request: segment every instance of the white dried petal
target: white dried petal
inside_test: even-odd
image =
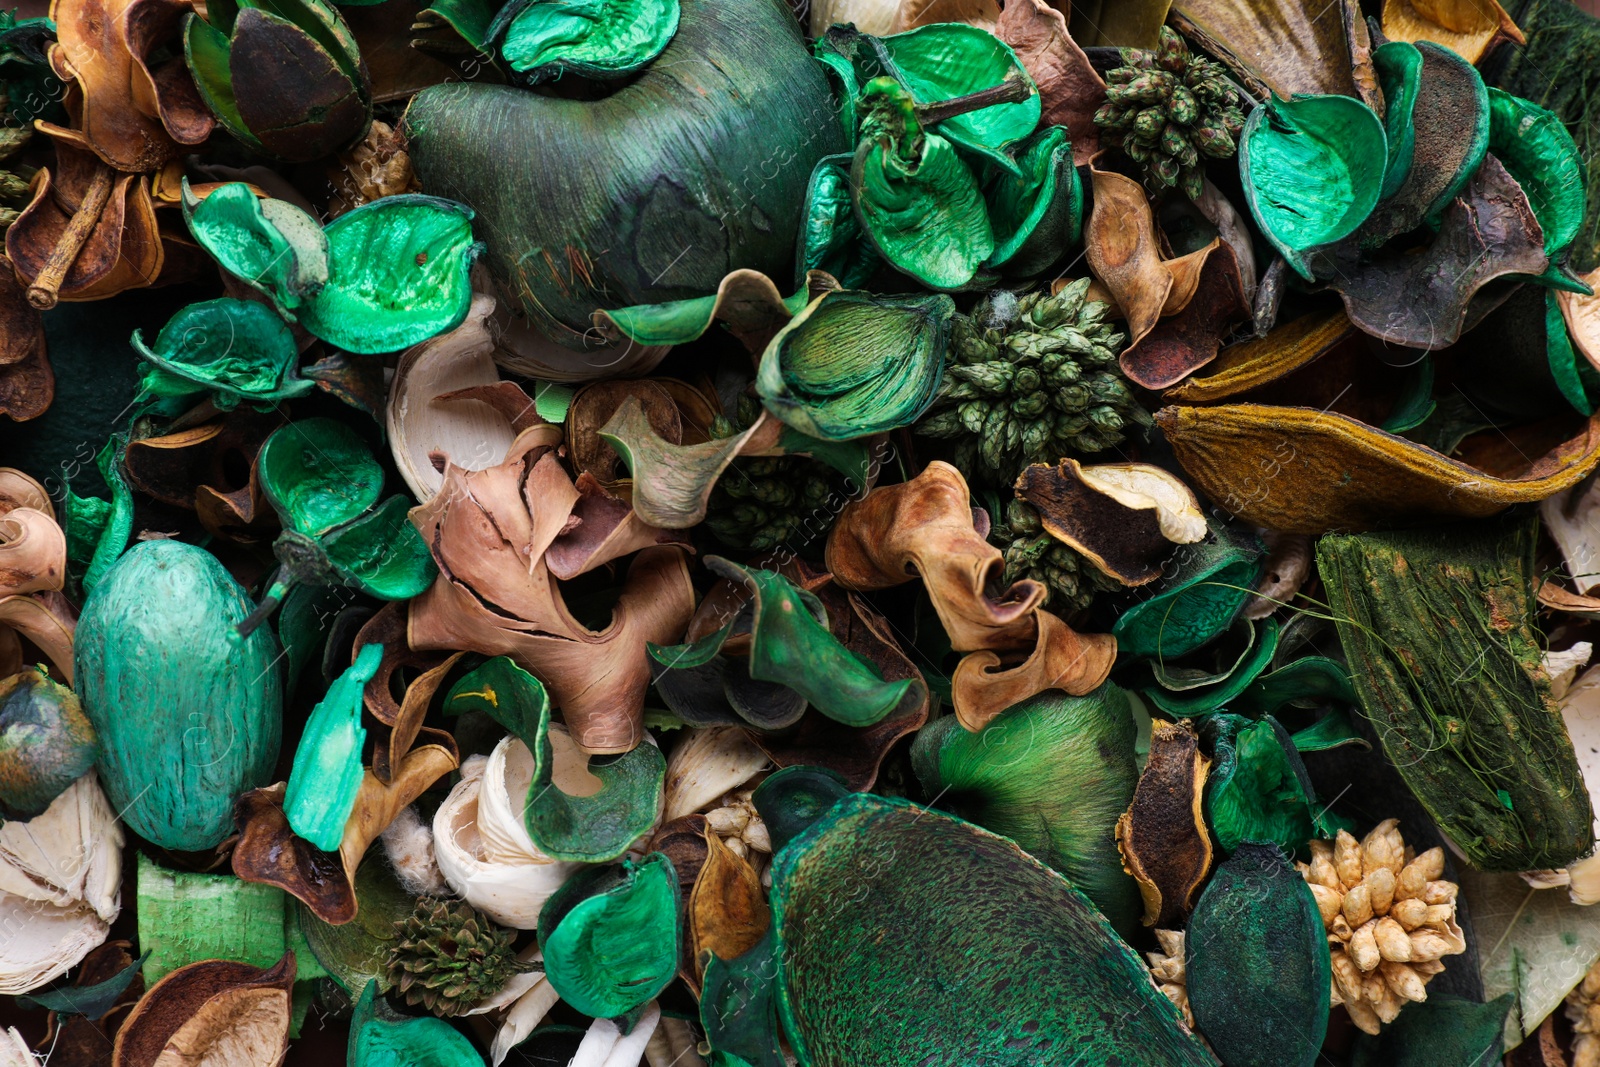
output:
[[[707,826],[718,835],[724,837],[741,835],[749,821],[749,813],[742,808],[728,807],[720,807],[707,812],[705,816]]]
[[[749,852],[748,846],[740,839],[736,837],[731,837],[724,840],[723,843],[728,850],[741,858],[747,857]]]
[[[758,816],[752,816],[741,836],[742,840],[752,849],[758,852],[771,854],[772,850],[772,844],[769,831],[765,823]]]

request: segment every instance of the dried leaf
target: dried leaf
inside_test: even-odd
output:
[[[993,32],[1011,47],[1022,64],[1035,81],[1043,107],[1039,126],[1063,126],[1069,131],[1075,165],[1088,164],[1099,149],[1099,129],[1093,120],[1094,113],[1104,101],[1106,86],[1086,55],[1070,35],[1063,13],[1042,0],[1012,0],[1002,11]]]
[[[1386,39],[1412,42],[1429,41],[1435,42],[1459,54],[1469,63],[1476,64],[1500,40],[1524,44],[1524,36],[1497,0],[1384,0],[1381,23],[1383,35]]]
[[[461,651],[445,656],[435,653],[420,653],[410,650],[406,637],[406,613],[402,602],[389,602],[358,632],[352,652],[352,663],[366,645],[375,643],[383,645],[382,659],[376,673],[364,686],[363,703],[382,728],[373,732],[372,771],[380,781],[388,782],[421,735],[427,744],[437,744],[455,753],[455,739],[447,732],[422,726],[430,705],[441,683],[465,654]],[[405,687],[403,697],[397,702],[393,695],[397,681]]]
[[[1270,93],[1286,101],[1297,94],[1330,94],[1359,98],[1381,114],[1382,104],[1372,69],[1367,29],[1356,0],[1291,0],[1265,5],[1246,0],[1174,0],[1171,22],[1179,31],[1226,64],[1256,98],[1265,100]]]
[[[1153,725],[1148,760],[1135,791],[1132,803],[1116,825],[1116,837],[1127,871],[1137,879],[1145,907],[1143,925],[1164,928],[1181,928],[1212,865],[1213,852],[1202,811],[1202,798],[1210,761],[1200,750],[1198,738],[1188,720],[1175,723],[1158,721]]]
[[[296,965],[293,952],[288,952],[270,971],[227,960],[204,960],[176,970],[151,987],[131,1012],[118,1032],[112,1058],[113,1067],[184,1067],[191,1064],[205,1064],[209,1067],[253,1067],[280,1062],[287,1053]]]
[[[1118,361],[1124,373],[1136,383],[1150,389],[1163,389],[1176,384],[1215,359],[1225,335],[1234,323],[1248,320],[1251,309],[1246,299],[1234,247],[1224,242],[1216,245],[1213,253],[1204,259],[1195,295],[1180,312],[1159,320],[1146,335],[1122,351]]]
[[[1518,444],[1517,451],[1539,457],[1528,463],[1515,454],[1507,468],[1482,469],[1332,411],[1252,404],[1235,404],[1209,408],[1165,407],[1155,416],[1185,473],[1211,499],[1251,523],[1286,532],[1320,534],[1330,529],[1363,530],[1428,519],[1486,517],[1514,504],[1538,502],[1579,482],[1600,462],[1600,420],[1590,420],[1574,438],[1555,444],[1549,440],[1552,430]]]
[[[612,342],[627,340],[647,348],[684,344],[701,336],[714,321],[722,321],[727,329],[752,352],[760,352],[779,328],[817,296],[838,286],[837,281],[822,271],[808,272],[805,288],[786,299],[771,279],[758,271],[743,269],[726,274],[713,295],[663,304],[594,311],[594,325]]]
[[[697,987],[704,974],[704,953],[710,952],[723,959],[733,959],[756,945],[765,935],[770,924],[770,912],[760,880],[748,860],[732,851],[712,829],[707,826],[705,834],[707,857],[698,874],[688,898],[686,933]]]

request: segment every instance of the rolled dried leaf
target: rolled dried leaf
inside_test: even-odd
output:
[[[1126,870],[1137,880],[1144,905],[1143,925],[1180,929],[1212,864],[1212,846],[1203,814],[1202,801],[1210,760],[1200,751],[1198,738],[1188,721],[1173,723],[1157,721],[1152,728],[1149,756],[1134,793],[1132,803],[1116,824],[1115,835]]]
[[[1331,529],[1367,529],[1430,519],[1487,517],[1517,503],[1534,503],[1582,481],[1600,462],[1600,421],[1590,420],[1576,436],[1559,444],[1521,469],[1488,472],[1331,411],[1252,404],[1236,404],[1210,408],[1166,407],[1155,415],[1183,470],[1208,497],[1250,523],[1287,532],[1320,534]]]
[[[1432,41],[1452,50],[1475,65],[1501,40],[1524,44],[1526,38],[1497,0],[1384,0],[1381,21],[1382,34],[1390,41]]]
[[[369,646],[382,646],[381,660],[363,690],[363,707],[379,722],[372,751],[372,772],[383,782],[391,781],[394,770],[420,738],[455,751],[455,741],[446,731],[422,726],[439,686],[465,653],[458,652],[448,655],[414,652],[407,643],[405,606],[392,601],[379,610],[357,633],[352,653],[353,661]],[[403,687],[403,696],[397,701],[393,694],[396,687]]]
[[[1205,520],[1191,490],[1168,472],[1148,464],[1111,464],[1085,468],[1074,459],[1062,459],[1057,469],[1038,463],[1025,468],[1017,480],[1016,497],[1037,509],[1044,529],[1088,558],[1096,567],[1129,587],[1144,585],[1161,575],[1161,565],[1176,543],[1191,543],[1205,537]]]
[[[177,1067],[189,1063],[251,1064],[276,1062],[287,1054],[296,966],[294,952],[287,952],[278,964],[267,970],[228,960],[201,961],[179,969],[149,988],[118,1030],[112,1056],[113,1067]]]

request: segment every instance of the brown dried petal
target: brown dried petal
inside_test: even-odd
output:
[[[575,394],[568,410],[565,429],[571,461],[577,472],[591,474],[602,486],[611,487],[628,480],[628,473],[612,446],[599,437],[599,432],[628,397],[638,398],[651,429],[669,444],[683,444],[683,429],[678,407],[671,393],[654,381],[646,380],[599,381],[584,387]]]
[[[1412,42],[1429,41],[1442,45],[1461,55],[1468,63],[1475,64],[1501,39],[1525,45],[1524,35],[1497,0],[1385,0],[1382,11],[1381,28],[1386,39]]]
[[[1197,736],[1187,721],[1171,723],[1158,720],[1153,726],[1148,762],[1139,780],[1131,806],[1117,822],[1116,837],[1126,870],[1137,880],[1146,910],[1141,921],[1147,926],[1181,927],[1212,864],[1213,852],[1202,811],[1202,794],[1210,762],[1200,750]]]
[[[180,1067],[185,1064],[212,1064],[218,1067],[238,1067],[279,1062],[286,1055],[292,1011],[291,997],[296,971],[294,952],[289,952],[270,970],[228,960],[208,960],[190,964],[169,973],[147,991],[118,1032],[112,1056],[113,1067]]]
[[[1009,44],[1038,87],[1042,109],[1040,126],[1065,126],[1072,144],[1074,165],[1086,165],[1099,150],[1099,129],[1093,120],[1094,113],[1105,101],[1106,86],[1086,55],[1070,35],[1063,13],[1042,0],[1010,0],[1001,12],[992,32]]]
[[[1123,351],[1118,360],[1123,371],[1133,382],[1150,389],[1164,389],[1181,381],[1216,358],[1223,339],[1233,324],[1250,318],[1251,309],[1246,300],[1237,258],[1231,246],[1222,242],[1204,259],[1195,294],[1181,311],[1159,320],[1147,334]]]
[[[694,985],[698,986],[703,976],[703,954],[709,951],[725,961],[741,955],[761,940],[770,925],[770,911],[760,879],[748,861],[732,851],[708,825],[705,831],[707,858],[700,870],[688,899],[687,935],[692,952]]]

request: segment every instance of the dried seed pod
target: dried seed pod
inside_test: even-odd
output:
[[[1378,950],[1386,962],[1404,963],[1412,959],[1412,946],[1406,930],[1392,917],[1386,916],[1373,922],[1373,936]]]
[[[1365,884],[1357,884],[1346,891],[1342,905],[1342,913],[1352,928],[1360,928],[1372,918],[1374,913],[1370,891]]]
[[[1370,972],[1377,968],[1383,959],[1375,938],[1374,923],[1369,922],[1362,925],[1354,931],[1345,948],[1361,971]]]
[[[1363,880],[1363,884],[1368,890],[1371,906],[1374,914],[1382,915],[1388,912],[1393,902],[1396,879],[1395,873],[1388,866],[1381,866],[1374,870],[1370,868]]]
[[[1346,831],[1339,830],[1334,843],[1334,864],[1341,884],[1347,887],[1354,886],[1360,882],[1363,875],[1361,851],[1358,841]]]

